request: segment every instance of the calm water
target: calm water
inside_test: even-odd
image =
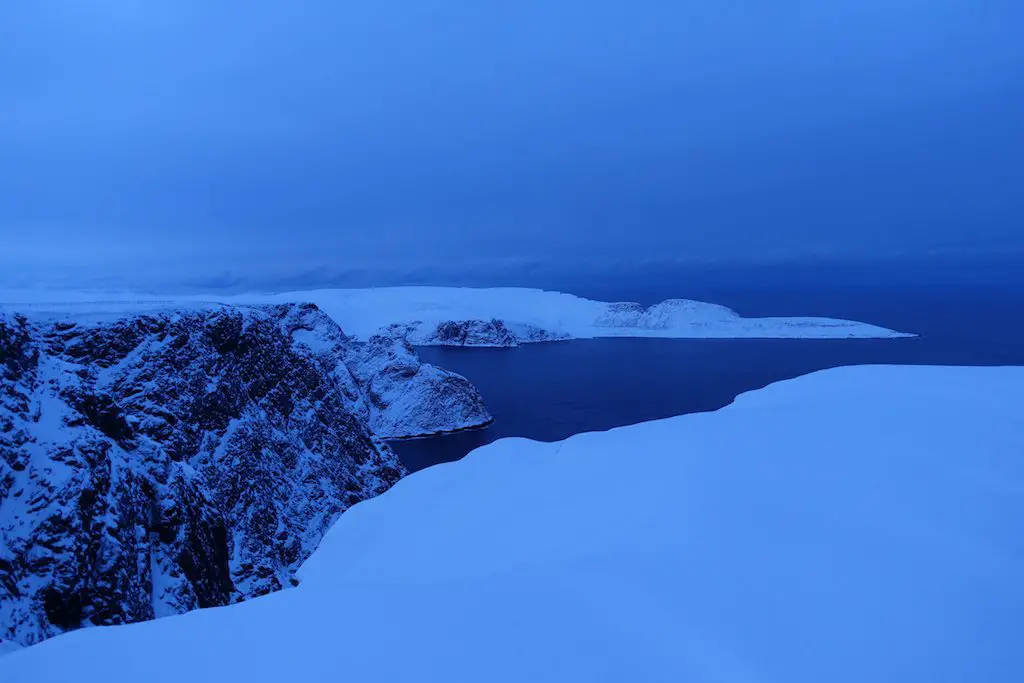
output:
[[[648,304],[676,295],[727,304],[746,315],[818,315],[852,318],[922,335],[918,338],[885,340],[721,340],[599,339],[524,346],[516,349],[420,348],[422,359],[465,375],[480,389],[496,421],[486,430],[393,444],[410,471],[459,458],[475,448],[502,437],[521,436],[541,440],[557,440],[579,432],[602,430],[642,421],[723,407],[739,393],[818,370],[846,364],[1024,365],[1024,280],[1024,269],[1007,271],[923,272],[920,277],[873,271],[814,273],[705,274],[682,282],[669,278],[638,283],[633,277],[628,287],[604,280],[563,288],[582,295],[609,300],[633,300]]]

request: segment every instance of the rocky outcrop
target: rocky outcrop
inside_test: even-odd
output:
[[[401,336],[375,335],[350,356],[348,367],[367,397],[370,410],[370,424],[375,432],[386,439],[452,432],[487,425],[493,420],[476,389],[465,377],[421,362],[408,341]]]
[[[469,382],[379,345],[359,350],[316,306],[293,304],[280,306],[212,307],[132,315],[101,323],[31,322],[20,314],[0,313],[0,640],[28,644],[80,626],[137,621],[258,596],[290,585],[294,573],[341,511],[388,488],[404,474],[399,461],[371,427],[371,421],[390,426],[391,435],[412,436],[402,430],[435,425],[445,410],[457,410],[469,396],[468,415],[486,412]],[[410,385],[416,398],[392,420],[380,397],[393,406]],[[425,418],[417,419],[417,400],[426,402]]]
[[[622,302],[607,304],[607,309],[595,322],[596,327],[623,328],[635,328],[645,330],[663,330],[681,327],[702,327],[733,323],[742,319],[736,312],[725,306],[684,299],[669,299],[645,308],[638,303]]]
[[[617,302],[607,304],[606,309],[595,321],[595,325],[599,327],[639,327],[642,323],[644,314],[646,309],[640,304],[631,302]]]
[[[501,320],[488,320],[449,321],[438,324],[434,332],[432,341],[440,345],[455,346],[480,346],[513,347],[518,345],[518,341]]]
[[[568,335],[551,332],[532,325],[521,323],[510,324],[498,319],[482,320],[473,319],[469,320],[448,320],[433,325],[420,322],[392,325],[385,330],[386,335],[403,337],[413,344],[419,346],[488,347],[505,348],[515,347],[523,343],[531,343],[562,340],[569,339]]]

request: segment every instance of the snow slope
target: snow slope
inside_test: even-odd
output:
[[[186,297],[192,301],[213,301],[227,303],[274,303],[313,302],[342,326],[348,335],[363,340],[391,325],[409,326],[409,340],[415,344],[445,344],[439,331],[445,323],[471,322],[479,326],[493,320],[501,321],[519,342],[544,341],[561,338],[624,337],[723,338],[863,338],[907,336],[884,328],[858,322],[826,318],[789,317],[781,318],[744,318],[724,306],[676,298],[647,308],[631,303],[611,303],[588,300],[570,294],[523,288],[398,287],[363,289],[322,289],[266,295],[204,296]],[[114,301],[126,301],[136,305],[159,305],[160,297],[120,292],[107,293],[24,291],[0,291],[0,303],[16,304],[19,310],[47,310],[48,305],[74,303],[79,307],[100,313]],[[477,339],[473,345],[504,345],[501,340]]]
[[[77,631],[0,658],[0,680],[44,682],[197,681],[665,681],[696,683],[1020,683],[1024,669],[1021,629],[1024,616],[1024,427],[1024,368],[852,367],[821,372],[741,396],[728,408],[575,437],[553,445],[511,438],[483,447],[461,461],[414,473],[381,496],[347,510],[300,570],[300,586],[236,605],[132,625]]]

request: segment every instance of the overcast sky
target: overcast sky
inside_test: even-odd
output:
[[[0,266],[162,262],[187,270],[261,264],[475,263],[492,259],[754,259],[809,255],[852,256],[965,249],[1007,249],[1024,246],[1024,4],[1018,0],[516,0],[305,0],[301,2],[192,0],[52,0],[2,3],[0,21]]]

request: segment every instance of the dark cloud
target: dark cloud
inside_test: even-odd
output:
[[[4,246],[0,264],[52,266],[149,264],[207,279],[242,270],[390,265],[474,264],[491,259],[754,259],[782,254],[859,254],[1016,247],[1022,245],[1024,61],[1018,46],[1024,8],[1012,1],[863,0],[756,2],[560,0],[552,2],[482,3],[465,0],[289,3],[107,0],[93,3],[7,4],[0,11],[0,230]]]

